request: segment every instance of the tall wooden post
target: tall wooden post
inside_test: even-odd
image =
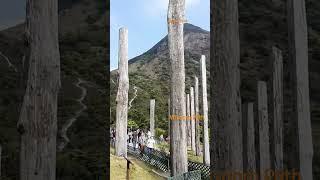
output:
[[[155,122],[154,118],[155,108],[155,99],[151,99],[150,102],[150,128],[151,136],[154,136],[155,134]]]
[[[171,121],[170,117],[171,115],[170,110],[171,112],[170,107],[171,109],[170,100],[170,96],[168,99],[168,135],[170,138],[170,132],[171,134],[170,129],[170,125]]]
[[[210,91],[212,101],[210,101],[211,117],[212,121],[210,121],[210,132],[211,150],[210,148],[211,165],[215,165],[210,169],[215,172],[228,171],[234,171],[241,172],[243,168],[243,160],[242,153],[243,149],[242,142],[242,123],[240,85],[240,71],[239,67],[240,63],[240,53],[238,13],[238,0],[233,0],[223,1],[217,0],[212,2],[211,7],[213,7],[211,15],[212,25],[214,34],[211,37],[211,50],[212,54],[211,58],[210,69],[210,77],[211,84],[214,88],[214,90]]]
[[[272,71],[273,75],[273,85],[272,89],[273,103],[272,101],[273,121],[273,140],[272,147],[274,147],[273,156],[272,160],[273,159],[274,159],[272,163],[275,170],[283,170],[283,115],[283,62],[281,50],[273,46],[272,51],[273,67]]]
[[[293,91],[293,110],[292,120],[296,123],[293,125],[297,125],[297,136],[299,136],[292,140],[297,142],[298,147],[294,148],[299,150],[298,151],[299,158],[298,159],[301,178],[311,180],[313,179],[312,166],[313,155],[312,132],[310,114],[309,80],[308,59],[308,45],[306,11],[305,4],[305,0],[288,0],[288,14],[289,56],[289,60],[292,66],[291,68],[293,85],[292,89]]]
[[[259,150],[260,154],[259,158],[260,164],[260,178],[262,178],[263,174],[268,170],[271,168],[270,160],[270,156],[269,131],[268,110],[267,93],[267,89],[266,82],[260,81],[258,81],[258,85],[257,89],[258,93],[257,92],[258,104],[258,113],[259,133]]]
[[[256,170],[256,163],[255,152],[256,154],[255,147],[255,132],[254,127],[255,129],[254,122],[254,118],[253,103],[248,103],[243,105],[243,119],[242,117],[243,122],[243,135],[244,141],[243,145],[244,151],[244,170],[248,172],[255,172]]]
[[[127,127],[128,105],[128,93],[129,87],[128,64],[128,30],[125,28],[121,28],[119,31],[119,62],[118,67],[119,77],[118,90],[116,100],[117,104],[116,115],[116,133],[115,154],[118,156],[123,156],[127,157]]]
[[[190,107],[191,105],[190,109],[191,113],[190,111],[191,119],[191,148],[194,153],[196,151],[196,147],[195,132],[195,105],[194,100],[195,102],[194,97],[194,89],[192,86],[190,89]]]
[[[19,119],[17,126],[19,132],[21,136],[20,141],[20,180],[56,180],[56,148],[57,126],[58,96],[61,85],[60,76],[60,60],[58,30],[58,0],[52,0],[40,1],[36,0],[26,0],[26,39],[30,50],[29,61],[28,80]]]
[[[186,116],[185,99],[185,73],[184,52],[184,48],[183,31],[185,15],[185,0],[169,0],[168,13],[168,42],[170,59],[171,89],[170,89],[172,104],[171,111],[172,115],[182,116],[184,117]],[[173,176],[179,174],[184,173],[188,171],[187,164],[187,153],[186,130],[186,120],[176,120],[171,122],[171,144],[170,148],[171,166],[171,172]]]
[[[186,105],[187,121],[187,146],[190,147],[191,145],[191,125],[190,110],[190,95],[188,94],[186,94]]]
[[[201,137],[200,125],[200,121],[199,116],[200,118],[199,103],[199,82],[198,77],[195,76],[194,78],[195,82],[195,126],[197,127],[195,127],[196,145],[196,155],[199,156],[202,154],[201,152],[200,135]]]
[[[206,68],[206,62],[205,57],[203,54],[201,57],[201,75],[202,99],[201,97],[202,101],[203,118],[200,119],[203,120],[203,161],[206,165],[210,165],[210,160],[209,143],[208,124],[208,111],[207,92],[207,87]]]

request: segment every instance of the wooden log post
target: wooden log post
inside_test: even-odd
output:
[[[36,0],[26,0],[26,42],[30,49],[29,58],[28,81],[20,113],[19,120],[17,124],[18,131],[21,135],[20,142],[20,180],[56,180],[56,148],[57,126],[58,96],[61,85],[60,76],[60,60],[58,30],[58,0],[52,0],[40,1]]]
[[[297,129],[297,136],[292,139],[293,142],[298,142],[296,147],[292,149],[298,149],[298,159],[291,156],[289,158],[298,160],[297,168],[299,168],[302,180],[303,179],[313,180],[313,176],[312,169],[313,153],[312,132],[310,114],[309,80],[308,59],[308,42],[305,0],[288,0],[288,9],[287,7],[288,17],[289,53],[289,61],[291,65],[291,74],[293,86],[292,85],[293,107],[294,111],[290,121],[296,122],[292,124],[298,127],[290,127],[290,129]]]
[[[255,135],[254,122],[254,118],[253,103],[248,103],[243,105],[243,119],[242,117],[243,122],[243,137],[244,141],[243,145],[244,151],[243,157],[244,161],[244,170],[247,172],[255,172],[256,170],[256,162],[255,153],[256,155],[255,148]]]
[[[168,41],[170,60],[170,66],[171,84],[170,88],[171,98],[171,111],[172,115],[181,116],[186,117],[185,88],[185,71],[184,54],[184,50],[183,29],[185,20],[185,0],[169,0],[168,13],[167,19],[168,25]],[[179,174],[184,173],[188,171],[186,132],[186,120],[175,120],[171,122],[171,135],[170,142],[171,172],[172,176]]]
[[[242,140],[242,123],[240,85],[240,51],[238,13],[238,0],[218,1],[212,1],[211,23],[214,32],[211,37],[211,51],[212,53],[210,65],[210,73],[210,83],[214,88],[214,90],[210,91],[210,109],[213,109],[210,112],[212,121],[210,121],[210,144],[212,148],[210,150],[211,170],[218,173],[228,171],[233,171],[242,172],[243,168],[243,159],[242,155],[243,151]]]
[[[200,135],[201,137],[200,121],[199,116],[200,118],[199,103],[199,82],[198,77],[195,76],[194,78],[195,84],[195,127],[196,125],[195,129],[196,151],[196,156],[198,156],[202,155],[201,150]]]
[[[273,100],[272,105],[272,113],[273,113],[272,117],[273,131],[272,129],[273,136],[272,147],[274,148],[272,153],[273,159],[272,165],[275,170],[283,170],[283,143],[284,145],[283,138],[283,62],[281,50],[273,46],[272,51],[272,58],[273,62],[272,77],[273,84],[272,91]]]
[[[202,98],[201,96],[202,102],[202,111],[203,111],[201,119],[203,122],[203,160],[204,164],[209,165],[210,165],[210,158],[209,145],[208,118],[208,108],[207,93],[207,89],[206,64],[206,60],[204,55],[202,55],[201,58],[201,68],[200,70],[201,74],[201,78]]]
[[[190,110],[190,94],[186,94],[186,105],[187,121],[187,146],[190,147],[191,145],[191,125]]]
[[[191,123],[191,149],[194,153],[196,151],[196,147],[195,132],[195,111],[194,94],[194,89],[192,86],[190,89],[190,107],[191,105],[190,109]]]
[[[265,173],[265,172],[271,168],[270,157],[270,150],[269,131],[268,110],[267,93],[267,89],[266,82],[260,81],[258,81],[257,93],[258,107],[258,114],[259,134],[259,151],[260,157],[259,155],[260,167],[260,179]]]
[[[117,104],[116,115],[116,133],[115,154],[117,156],[122,156],[127,157],[127,128],[128,106],[128,93],[129,87],[128,64],[128,30],[125,28],[121,28],[119,31],[119,62],[118,69],[119,75],[118,90],[116,100]]]
[[[171,115],[170,110],[170,105],[171,107],[170,102],[170,96],[168,99],[168,135],[170,138],[170,132],[171,134],[170,129]]]
[[[151,136],[154,136],[155,134],[155,121],[154,117],[155,109],[155,99],[151,99],[150,102],[150,128]]]

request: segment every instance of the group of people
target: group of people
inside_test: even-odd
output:
[[[128,131],[128,138],[127,140],[130,147],[131,145],[135,149],[139,148],[142,154],[144,152],[147,153],[151,153],[154,148],[155,144],[155,140],[150,131],[149,130],[146,134],[143,130],[140,129],[139,129],[132,131]]]
[[[134,148],[135,150],[138,149],[142,152],[140,153],[151,153],[155,147],[154,147],[156,142],[154,136],[153,137],[150,131],[147,131],[146,134],[143,130],[139,129],[136,129],[138,130],[128,130],[127,133],[127,141],[128,145]],[[111,144],[113,147],[115,146],[116,132],[114,128],[111,128],[110,131],[110,138]],[[164,138],[161,135],[160,140]]]

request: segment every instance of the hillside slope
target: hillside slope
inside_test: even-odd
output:
[[[133,88],[137,86],[137,96],[132,103],[132,107],[129,111],[129,115],[128,119],[134,121],[143,128],[148,128],[149,110],[149,103],[150,99],[155,98],[156,100],[156,117],[157,127],[164,129],[167,129],[167,103],[169,88],[169,55],[167,41],[167,36],[145,53],[133,59],[129,60],[129,79],[130,83],[129,92],[129,100],[135,97]],[[191,24],[185,24],[184,32],[185,52],[186,82],[186,91],[189,92],[190,85],[193,81],[193,76],[200,76],[198,69],[199,69],[199,61],[202,54],[207,57],[207,67],[209,67],[210,50],[209,38],[210,40],[210,33],[198,27]],[[116,84],[117,80],[117,72],[115,70],[111,72],[111,97],[112,123],[115,118],[115,99],[117,88]]]

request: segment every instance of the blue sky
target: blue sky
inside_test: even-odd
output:
[[[167,12],[168,0],[111,0],[110,26],[111,26],[110,33],[110,69],[112,70],[117,68],[118,64],[118,32],[120,27],[124,27],[128,28],[128,33],[129,59],[133,58],[145,52],[163,38],[167,33]],[[188,23],[198,26],[206,30],[210,30],[210,0],[186,0],[186,16]]]
[[[5,29],[7,28],[23,22],[24,22],[25,16],[25,0],[1,0],[0,11],[0,30]]]

